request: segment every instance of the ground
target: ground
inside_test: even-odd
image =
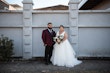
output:
[[[5,62],[0,62],[0,73],[110,73],[110,60],[82,60],[82,64],[76,66],[71,68],[66,67],[62,67],[51,65],[53,64],[47,65],[46,64],[45,66],[44,61],[19,61]]]

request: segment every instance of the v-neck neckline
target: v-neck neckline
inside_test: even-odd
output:
[[[64,32],[64,31],[60,34],[60,30],[59,32],[59,36],[60,35],[63,34]]]

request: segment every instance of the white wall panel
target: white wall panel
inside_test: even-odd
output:
[[[9,37],[9,39],[12,39],[14,44],[14,48],[13,53],[14,51],[14,56],[19,57],[23,56],[23,39],[22,35],[23,37],[22,32],[22,28],[0,28],[0,35],[2,35],[2,34],[7,37]]]
[[[98,57],[110,57],[110,28],[79,28],[79,49],[76,51],[78,51],[80,56],[85,56],[96,57],[100,56]]]
[[[48,22],[52,22],[54,26],[63,25],[69,25],[68,22],[68,18],[69,20],[68,15],[69,14],[59,14],[61,13],[55,14],[50,14],[52,13],[48,14],[49,13],[45,14],[46,13],[42,14],[39,14],[35,13],[37,14],[33,14],[33,25],[42,26],[46,26]]]
[[[15,26],[19,25],[22,25],[23,23],[23,18],[22,13],[0,13],[0,25],[17,25]]]

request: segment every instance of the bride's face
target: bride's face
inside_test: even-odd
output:
[[[61,31],[64,31],[64,28],[62,27],[61,26],[59,30]]]

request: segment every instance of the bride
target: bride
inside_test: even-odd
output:
[[[56,44],[54,46],[53,53],[51,59],[52,64],[55,65],[59,66],[74,67],[74,66],[79,64],[82,62],[76,59],[78,58],[75,58],[75,54],[76,56],[75,52],[69,42],[67,38],[68,38],[68,36],[66,32],[64,30],[64,26],[62,25],[60,25],[59,30],[57,33],[55,39],[54,37]]]

